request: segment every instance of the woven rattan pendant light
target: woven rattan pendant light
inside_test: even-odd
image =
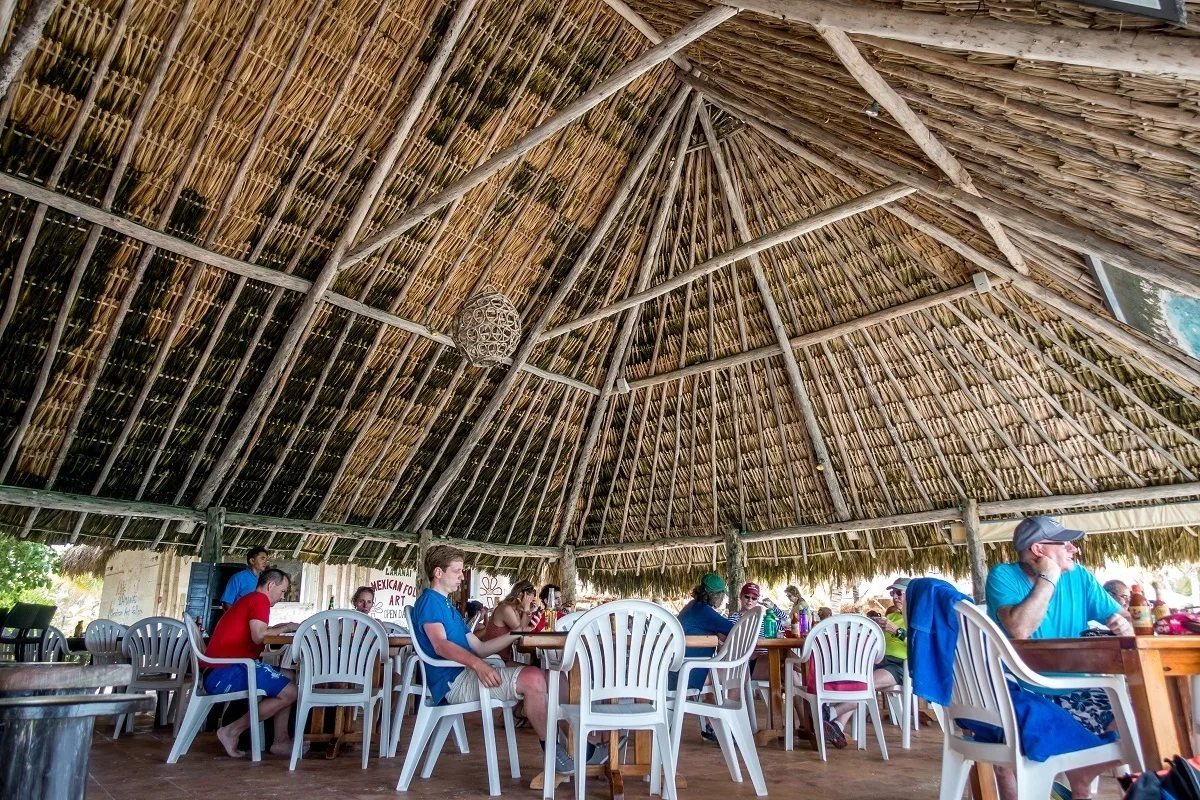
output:
[[[511,301],[502,293],[487,285],[483,291],[469,298],[455,317],[452,337],[456,345],[467,357],[472,365],[488,368],[506,362],[517,348],[521,334],[519,313]]]

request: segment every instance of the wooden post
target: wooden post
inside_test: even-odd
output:
[[[432,530],[428,529],[424,529],[419,533],[416,571],[416,584],[418,591],[422,591],[430,586],[429,579],[424,567],[425,558],[432,542]]]
[[[575,557],[576,557],[574,544],[567,544],[563,546],[562,569],[562,597],[559,605],[573,605],[576,601],[578,585],[578,576]]]
[[[729,604],[731,608],[737,606],[737,599],[736,595],[745,580],[745,572],[743,558],[743,546],[739,529],[731,529],[725,533],[726,567],[726,579],[729,592]]]
[[[963,519],[966,530],[966,538],[973,589],[972,593],[975,603],[985,603],[985,590],[987,575],[987,566],[985,549],[980,534],[979,506],[978,499],[968,498],[963,511]]]
[[[200,562],[216,564],[221,562],[223,557],[223,537],[225,521],[225,511],[223,507],[210,506],[206,511],[206,522],[200,552]]]

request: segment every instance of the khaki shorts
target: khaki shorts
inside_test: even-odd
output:
[[[445,697],[446,703],[455,704],[479,701],[480,696],[480,682],[478,674],[473,669],[464,669],[451,685]],[[500,686],[489,689],[492,699],[509,700],[516,700],[522,697],[516,688],[520,671],[525,667],[503,667],[497,669],[501,678]]]

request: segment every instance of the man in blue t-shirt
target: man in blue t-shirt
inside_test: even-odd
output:
[[[1072,638],[1080,636],[1092,620],[1102,622],[1117,636],[1133,635],[1131,624],[1120,614],[1121,608],[1090,572],[1074,562],[1080,548],[1074,543],[1084,537],[1084,531],[1067,529],[1050,517],[1035,516],[1023,519],[1014,532],[1013,545],[1018,554],[1018,563],[997,565],[989,572],[986,587],[988,613],[1012,639],[1041,638]],[[1113,711],[1104,690],[1082,690],[1046,695],[1097,735],[1113,724]],[[1091,780],[1112,765],[1098,765],[1067,773],[1073,798],[1089,798]],[[1015,775],[1006,768],[996,767],[1001,798],[1016,798]]]
[[[269,566],[269,554],[265,547],[257,546],[247,551],[246,560],[248,568],[231,577],[225,587],[220,600],[225,610],[229,609],[236,601],[256,590],[258,583],[259,577]]]
[[[507,700],[523,699],[525,714],[545,748],[548,683],[542,670],[532,666],[498,667],[484,659],[511,648],[525,632],[519,631],[500,635],[483,642],[468,630],[462,616],[450,602],[449,595],[457,591],[463,579],[464,552],[448,545],[439,545],[429,549],[423,565],[431,584],[417,600],[412,611],[413,633],[424,652],[461,665],[455,667],[425,666],[425,676],[434,702],[455,704],[479,700],[481,685],[489,688],[492,697]],[[556,772],[568,774],[575,771],[574,761],[564,747],[556,748]]]

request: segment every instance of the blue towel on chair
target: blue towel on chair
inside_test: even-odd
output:
[[[905,593],[908,625],[908,658],[914,694],[943,706],[949,705],[953,686],[953,673],[959,629],[954,606],[958,600],[972,600],[944,580],[925,578],[912,580]]]
[[[1023,755],[1031,761],[1044,762],[1054,756],[1087,749],[1116,741],[1119,735],[1112,730],[1098,736],[1084,727],[1067,711],[1045,697],[1022,687],[1012,681],[1008,681],[1008,689],[1014,707]],[[954,719],[955,724],[971,734],[976,741],[984,743],[1003,743],[1003,730],[998,726],[967,719]]]
[[[914,695],[943,706],[950,705],[953,687],[953,674],[959,631],[958,618],[953,606],[961,600],[972,601],[946,581],[922,578],[911,581],[907,588],[906,597],[909,630],[908,655]],[[1098,736],[1089,731],[1065,710],[1045,697],[1009,681],[1008,685],[1020,733],[1022,753],[1032,761],[1043,762],[1053,756],[1090,748],[1117,740],[1117,733],[1111,732]],[[954,723],[983,743],[1003,743],[1003,730],[997,726],[967,719],[955,719]]]

